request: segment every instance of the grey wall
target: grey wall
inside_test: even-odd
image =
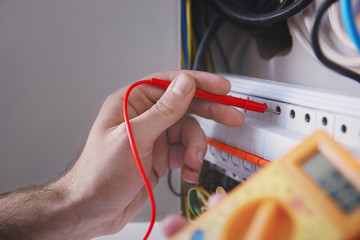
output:
[[[87,135],[103,101],[107,95],[121,87],[137,80],[147,74],[158,71],[179,68],[179,56],[180,40],[179,7],[177,1],[159,0],[150,1],[126,0],[0,0],[0,193],[26,185],[42,183],[56,176],[76,155],[86,140]]]

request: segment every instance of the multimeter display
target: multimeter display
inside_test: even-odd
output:
[[[311,158],[302,165],[305,172],[316,182],[320,185],[323,189],[345,212],[349,213],[356,209],[360,204],[360,194],[354,186],[328,161],[324,155],[318,153]]]

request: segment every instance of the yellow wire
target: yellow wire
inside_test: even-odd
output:
[[[184,50],[182,47],[181,52],[181,68],[184,69],[185,67],[185,59],[184,54]]]
[[[192,218],[190,214],[190,207],[189,209],[188,205],[186,205],[185,210],[185,214],[188,221],[192,221]]]
[[[195,190],[197,194],[199,192],[204,195],[208,198],[210,197],[210,194],[203,188],[199,186],[194,186],[190,188],[189,187],[187,194],[187,207],[190,209],[191,213],[195,216],[197,216],[202,213],[193,212],[196,210],[192,210],[194,209],[189,205],[191,204],[190,201],[190,193]]]
[[[200,200],[202,204],[206,206],[207,204],[207,199],[205,199],[204,195],[202,193],[198,192],[197,191],[197,196],[199,200]]]
[[[226,193],[225,189],[223,187],[219,186],[216,188],[216,193]]]
[[[187,207],[190,211],[195,217],[199,215],[198,213],[194,211],[190,205],[190,203],[191,205],[190,200],[188,196],[186,203],[187,201]]]
[[[195,190],[199,191],[205,195],[205,196],[209,198],[210,197],[210,193],[203,188],[199,186],[194,186],[190,188],[189,188],[188,192],[191,190]]]
[[[191,16],[191,0],[185,0],[186,19],[187,30],[187,34],[188,52],[188,65],[189,69],[191,69],[193,56],[192,53],[191,49],[193,48],[192,43],[191,36],[192,38],[192,33]]]

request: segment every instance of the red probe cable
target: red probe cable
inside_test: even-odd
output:
[[[136,162],[142,177],[148,193],[151,204],[152,210],[150,222],[150,224],[147,231],[145,237],[144,235],[144,240],[146,240],[150,234],[154,224],[155,220],[156,213],[156,209],[155,202],[151,186],[141,163],[135,143],[131,129],[127,108],[128,99],[131,91],[137,86],[141,85],[142,84],[151,84],[151,80],[143,80],[135,83],[130,86],[127,91],[124,98],[123,105],[123,112],[124,118],[126,125],[128,136],[134,159],[135,159]]]
[[[150,80],[143,80],[136,82],[129,87],[125,95],[123,103],[123,113],[128,135],[129,140],[133,155],[138,167],[142,177],[148,193],[151,204],[152,210],[150,224],[146,233],[143,240],[147,239],[151,232],[155,221],[156,213],[156,207],[154,198],[151,186],[141,163],[136,146],[131,129],[127,108],[128,99],[131,91],[136,87],[143,84],[148,84],[164,88],[166,88],[170,85],[171,81],[156,79],[154,78]],[[204,99],[216,102],[243,108],[246,110],[249,110],[263,113],[267,110],[266,105],[249,100],[249,98],[246,100],[226,95],[227,96],[213,94],[199,90],[195,90],[195,96]]]

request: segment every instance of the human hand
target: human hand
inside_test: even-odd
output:
[[[169,238],[179,231],[184,228],[189,224],[187,220],[184,216],[178,215],[170,215],[163,219],[162,224],[162,228],[164,235],[168,238]],[[226,197],[226,193],[216,193],[212,195],[209,197],[207,205],[208,210],[210,210],[216,206],[218,204]]]
[[[241,112],[232,107],[199,99],[192,99],[196,88],[219,95],[226,95],[230,90],[230,83],[225,79],[210,73],[191,71],[170,71],[149,75],[144,79],[155,78],[173,81],[166,91],[156,87],[145,85],[139,86],[131,92],[128,104],[129,108],[128,113],[134,138],[142,164],[152,187],[156,186],[160,177],[166,174],[167,170],[182,167],[183,177],[187,182],[195,182],[198,177],[207,146],[205,136],[199,125],[194,119],[184,115],[188,113],[194,113],[206,118],[210,118],[229,126],[240,126],[243,122],[244,118]],[[91,237],[117,232],[139,212],[147,197],[147,192],[131,152],[123,117],[122,108],[123,99],[128,87],[119,90],[107,98],[92,128],[85,146],[78,160],[72,168],[54,184],[65,189],[76,204],[79,220],[84,225],[93,226],[86,234]]]

